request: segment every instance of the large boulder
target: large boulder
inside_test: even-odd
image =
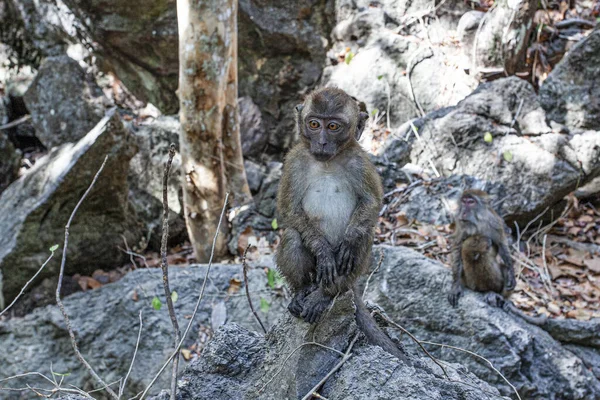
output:
[[[527,221],[540,213],[544,208],[557,202],[567,194],[600,174],[600,135],[595,131],[568,134],[551,130],[545,119],[545,114],[531,86],[520,78],[512,77],[480,85],[478,89],[456,106],[440,110],[415,121],[404,130],[393,136],[382,151],[382,158],[392,161],[399,160],[412,163],[425,169],[433,169],[443,177],[466,175],[475,178],[479,187],[500,195],[493,200],[512,226],[512,221]],[[464,183],[463,188],[472,187]]]
[[[377,109],[381,116],[385,111],[388,115],[383,120],[392,128],[423,113],[456,104],[476,87],[477,81],[462,69],[462,56],[459,48],[448,43],[440,44],[445,39],[445,29],[453,29],[457,22],[445,12],[447,7],[461,9],[462,3],[451,1],[433,11],[434,3],[426,0],[417,2],[400,1],[366,2],[338,2],[337,23],[332,32],[333,45],[328,54],[333,64],[325,68],[322,81],[324,85],[340,87],[364,103],[370,112]],[[416,17],[425,15],[437,13],[441,17],[422,29],[415,23]],[[340,54],[346,54],[344,61],[339,59]],[[434,45],[430,40],[437,40]]]
[[[354,305],[349,294],[338,297],[323,322],[311,326],[286,313],[264,337],[233,324],[229,324],[220,329],[198,359],[190,364],[180,380],[178,399],[218,399],[222,398],[267,399],[299,399],[309,394],[313,387],[337,364],[357,333],[357,328],[354,319]],[[341,367],[317,392],[327,399],[364,399],[368,398],[397,399],[480,399],[482,390],[492,399],[501,399],[497,390],[456,365],[448,365],[450,380],[446,379],[438,366],[428,359],[408,356],[414,365],[409,366],[378,347],[368,345],[363,338],[352,347],[352,356]]]
[[[156,119],[138,124],[129,125],[136,137],[139,151],[131,160],[128,175],[130,191],[129,199],[139,219],[145,226],[145,230],[150,233],[150,241],[146,244],[155,249],[159,249],[162,232],[163,182],[164,166],[168,159],[170,144],[175,144],[177,152],[172,163],[167,191],[170,211],[169,216],[169,238],[172,243],[180,243],[186,235],[186,228],[183,214],[181,157],[179,153],[179,135],[180,125],[178,116],[161,116]]]
[[[98,268],[113,268],[119,265],[125,254],[118,248],[123,244],[122,234],[132,243],[139,239],[139,231],[131,221],[131,213],[127,201],[127,173],[129,162],[135,151],[133,137],[124,129],[116,110],[112,109],[85,137],[75,144],[66,144],[52,150],[0,195],[0,213],[3,219],[0,225],[0,270],[3,276],[2,293],[7,301],[12,300],[23,286],[34,274],[49,254],[48,249],[56,244],[62,243],[65,226],[73,209],[89,185],[106,156],[108,157],[105,169],[79,211],[71,226],[66,273],[89,273]],[[59,263],[55,259],[46,268],[39,277],[56,276]]]
[[[106,108],[109,104],[109,100],[95,82],[76,61],[66,55],[46,58],[40,67],[37,75],[29,87],[24,97],[25,103],[32,117],[38,139],[48,148],[79,140],[89,132],[105,114]]]
[[[487,304],[482,294],[466,291],[456,309],[450,306],[447,297],[451,282],[450,270],[412,250],[381,246],[385,257],[381,268],[373,276],[367,298],[382,307],[390,317],[422,341],[428,341],[456,347],[476,353],[490,361],[519,392],[523,399],[573,400],[594,399],[600,397],[600,379],[588,367],[600,354],[600,347],[592,341],[587,340],[587,347],[570,344],[565,346],[542,330]],[[427,345],[428,350],[435,356],[447,361],[460,363],[480,378],[499,389],[503,395],[515,397],[512,389],[500,375],[479,359],[463,351],[437,346]],[[598,337],[597,326],[593,322],[577,328],[583,332],[594,333]],[[569,337],[563,335],[561,339],[570,341]]]
[[[74,327],[80,350],[85,358],[107,382],[117,381],[126,375],[134,352],[139,324],[139,313],[142,312],[143,329],[136,359],[124,393],[128,399],[144,389],[173,350],[172,326],[165,303],[161,269],[139,269],[128,274],[117,282],[92,291],[75,294],[64,299],[64,305]],[[64,382],[85,390],[96,388],[97,384],[80,365],[72,350],[68,333],[59,310],[55,305],[36,310],[23,318],[14,318],[0,323],[0,379],[30,371],[37,371],[52,377],[50,369],[58,373],[68,373]],[[213,265],[207,285],[205,295],[184,346],[190,349],[194,344],[198,352],[221,324],[230,321],[252,330],[261,330],[250,309],[239,281],[243,279],[240,265]],[[178,299],[174,304],[181,329],[185,329],[193,310],[206,273],[206,266],[191,266],[184,268],[173,268],[169,271],[171,288],[178,293]],[[268,328],[285,309],[279,290],[269,290],[266,271],[258,268],[249,270],[248,278],[254,306]],[[3,382],[3,386],[21,387],[28,381],[35,386],[45,385],[46,381],[34,379]],[[164,373],[150,393],[158,393],[161,389],[168,388],[170,374]],[[155,295],[164,303],[160,310],[155,310],[151,305]],[[13,393],[1,390],[0,399],[13,399]],[[264,302],[269,306],[268,311],[258,307]],[[185,368],[183,358],[180,367]]]
[[[540,100],[550,119],[566,125],[570,128],[583,130],[592,129],[600,132],[600,85],[598,85],[598,76],[600,76],[600,28],[596,28],[588,37],[576,44],[550,74],[540,88]]]
[[[21,155],[19,151],[15,149],[8,137],[3,131],[0,131],[0,193],[13,181],[16,179],[20,167]],[[1,103],[0,108],[2,108]]]

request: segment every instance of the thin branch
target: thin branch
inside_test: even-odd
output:
[[[211,252],[207,269],[204,279],[200,294],[191,317],[178,345],[175,350],[163,365],[143,392],[140,397],[140,400],[143,399],[167,366],[174,357],[178,356],[181,347],[190,330],[204,295],[207,281],[212,265],[216,243],[220,230],[221,225],[226,208],[229,196],[227,191],[215,234],[213,240]]]
[[[380,248],[380,257],[378,263],[376,267],[371,273],[368,278],[365,285],[362,296],[363,302],[367,292],[371,278],[380,268],[384,259],[384,252],[382,248]]]
[[[468,350],[444,344],[437,343],[428,341],[422,341],[421,343],[439,346],[443,348],[445,347],[459,351],[461,351],[471,355],[484,361],[512,388],[516,395],[519,400],[522,400],[517,390],[499,370],[495,368],[493,364],[486,358],[480,355]]]
[[[126,385],[128,379],[131,373],[134,363],[137,354],[141,336],[143,326],[142,317],[142,310],[140,310],[139,315],[139,325],[138,336],[136,342],[135,348],[130,365],[130,366],[126,375],[123,381],[120,385],[119,394],[119,398],[123,397],[123,392]]]
[[[4,130],[12,128],[21,124],[27,121],[32,117],[28,114],[18,119],[8,123],[0,126],[0,130]]]
[[[319,381],[301,400],[309,400],[313,395],[333,374],[339,370],[342,366],[352,355],[351,351],[355,343],[359,336],[359,333],[357,333],[352,340],[342,359],[330,370],[328,374]]]
[[[180,340],[180,330],[173,304],[169,282],[167,252],[167,244],[169,236],[169,225],[168,216],[169,212],[168,199],[168,183],[169,175],[173,159],[175,155],[175,144],[170,145],[168,160],[165,164],[162,184],[163,194],[163,215],[162,220],[163,224],[161,246],[161,264],[163,285],[169,314],[173,327],[174,333],[175,347]],[[173,367],[171,379],[171,387],[170,400],[176,400],[178,363],[179,365],[179,357],[175,357],[173,361]]]
[[[63,316],[70,338],[73,349],[78,359],[84,366],[92,376],[109,394],[113,399],[118,399],[118,395],[111,389],[84,358],[80,353],[73,329],[70,320],[60,297],[60,293],[64,274],[69,234],[69,230],[71,223],[74,218],[76,213],[86,197],[90,193],[98,178],[105,166],[108,159],[108,154],[104,160],[100,168],[97,172],[88,188],[74,208],[65,227],[65,233],[63,250],[58,282],[55,295],[57,304]]]
[[[255,310],[250,296],[249,289],[249,285],[247,275],[247,270],[248,268],[246,260],[247,252],[251,246],[249,243],[245,250],[243,255],[242,262],[243,275],[245,287],[246,296],[251,310],[264,332],[266,335],[267,331],[260,318]]]
[[[10,309],[24,293],[26,289],[35,279],[41,272],[52,258],[54,255],[54,250],[53,252],[52,250],[50,255],[35,274],[34,275],[22,288],[20,292],[17,296],[5,309],[0,312],[0,317]]]
[[[419,340],[403,327],[395,322],[385,315],[379,311],[373,312],[381,317],[387,322],[397,328],[408,335],[414,342],[418,344],[425,354],[435,363],[441,368],[444,374],[448,380],[451,380],[444,366],[424,348],[421,341]]]

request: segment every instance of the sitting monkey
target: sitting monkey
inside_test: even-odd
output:
[[[478,292],[487,292],[486,300],[490,305],[501,307],[535,325],[539,325],[545,323],[545,318],[532,317],[525,314],[507,299],[515,288],[516,284],[514,269],[507,238],[504,232],[504,223],[500,216],[491,207],[487,193],[479,190],[465,190],[460,199],[460,206],[455,222],[456,228],[452,253],[453,284],[448,299],[452,306],[456,306],[463,290],[463,286]],[[500,260],[496,259],[499,254]]]
[[[315,91],[308,96],[303,104],[296,106],[296,124],[301,141],[286,155],[278,196],[278,208],[285,230],[276,255],[276,264],[292,290],[294,296],[287,309],[295,316],[303,318],[306,322],[315,323],[337,295],[353,289],[357,324],[371,342],[401,359],[406,360],[402,351],[380,330],[367,310],[355,286],[356,279],[366,272],[370,262],[375,226],[382,203],[383,194],[381,180],[367,154],[357,142],[363,131],[368,114],[360,111],[357,102],[341,89],[324,88]]]

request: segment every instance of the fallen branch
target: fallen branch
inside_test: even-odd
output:
[[[254,308],[252,302],[249,291],[249,285],[247,275],[247,268],[248,268],[246,260],[247,252],[251,245],[249,244],[246,248],[243,255],[242,262],[243,275],[245,287],[246,296],[251,310],[264,332],[266,335],[267,331],[260,318]]]
[[[359,333],[356,333],[344,355],[342,359],[330,370],[328,374],[319,381],[301,400],[309,400],[313,395],[334,373],[338,371],[341,367],[352,355],[351,351],[355,343],[359,336]]]
[[[144,398],[148,393],[148,392],[174,357],[178,356],[180,349],[190,330],[202,300],[203,299],[208,278],[212,265],[216,243],[220,230],[221,225],[226,208],[229,196],[229,193],[226,193],[225,199],[213,240],[211,252],[207,269],[204,279],[200,294],[191,317],[190,318],[185,330],[175,350],[163,365],[140,396],[140,400]]]
[[[88,188],[74,208],[65,227],[65,233],[61,264],[60,269],[57,287],[55,295],[57,304],[63,316],[70,338],[73,349],[78,359],[93,377],[109,394],[113,398],[118,400],[118,395],[104,381],[84,358],[80,352],[78,346],[70,320],[60,297],[60,294],[66,261],[66,257],[68,245],[69,231],[70,226],[75,215],[84,200],[91,191],[97,180],[100,174],[104,168],[108,159],[108,154],[104,160],[100,168],[97,172]]]
[[[175,152],[175,144],[170,145],[168,160],[165,164],[163,178],[163,215],[162,220],[163,224],[161,246],[161,263],[163,286],[166,298],[167,307],[174,331],[175,342],[176,347],[180,339],[180,330],[173,304],[169,282],[168,271],[167,248],[167,244],[169,236],[169,226],[168,215],[169,211],[168,200],[168,180],[171,167]],[[179,357],[175,357],[173,361],[173,367],[171,381],[171,387],[170,400],[176,400],[178,363],[179,365]]]

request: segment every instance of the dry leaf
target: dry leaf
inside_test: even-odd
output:
[[[183,357],[186,361],[189,361],[191,359],[192,355],[191,351],[187,349],[181,349],[181,353]]]
[[[587,260],[583,260],[583,263],[592,271],[596,273],[600,273],[600,258],[594,258]]]

